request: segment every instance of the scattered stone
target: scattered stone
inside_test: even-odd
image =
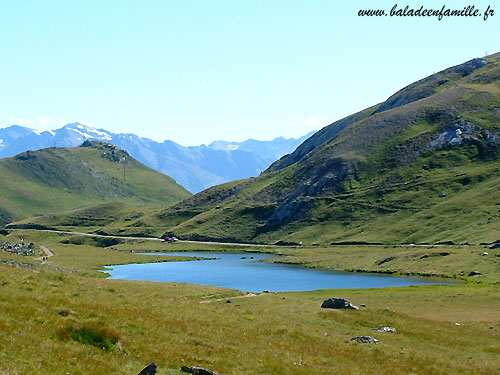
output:
[[[269,293],[269,290],[266,289],[262,292],[265,293]]]
[[[387,332],[396,333],[396,328],[391,326],[381,326],[383,327],[372,328],[372,330],[374,330],[378,332]]]
[[[232,301],[228,299],[229,300],[226,300],[227,305],[228,304],[232,303]]]
[[[424,254],[424,255],[419,258],[421,259],[425,259],[430,257],[447,256],[451,254],[448,252],[432,252],[428,254]]]
[[[36,255],[36,251],[35,247],[33,243],[27,244],[24,243],[24,241],[22,241],[18,243],[10,242],[0,242],[0,249],[3,250],[20,255],[25,255],[23,256],[32,255]]]
[[[362,307],[366,307],[366,304],[362,303],[364,304],[359,305]]]
[[[157,367],[154,361],[153,363],[152,363],[141,371],[138,375],[155,375],[156,373]]]
[[[346,309],[350,309],[359,310],[359,308],[348,301],[342,298],[330,298],[322,302],[321,308],[343,309],[346,308]]]
[[[486,256],[488,255],[488,252],[482,252],[484,253],[481,255]]]
[[[489,249],[495,249],[500,248],[500,243],[498,242],[496,243],[494,243],[489,246]]]
[[[378,340],[371,336],[358,336],[354,337],[349,340],[350,342],[369,343],[373,343],[377,344],[378,342]]]
[[[384,311],[386,311],[394,313],[395,311],[391,309],[387,308],[385,308]]]
[[[468,276],[474,276],[481,275],[481,272],[477,271],[471,271]]]
[[[385,258],[374,263],[377,265],[381,265],[385,263],[390,262],[398,258],[395,256],[392,256]]]
[[[218,375],[218,374],[212,371],[208,370],[204,368],[192,366],[191,367],[187,366],[182,366],[181,371],[184,372],[193,374],[198,375]]]

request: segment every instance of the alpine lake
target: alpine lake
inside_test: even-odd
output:
[[[264,291],[275,292],[308,291],[327,289],[357,289],[399,287],[423,285],[436,285],[457,284],[449,279],[430,277],[417,277],[395,276],[385,274],[344,272],[340,271],[326,271],[279,263],[263,262],[262,260],[270,258],[276,258],[276,255],[256,253],[224,253],[202,252],[178,252],[174,253],[164,253],[165,256],[176,256],[195,257],[197,260],[178,261],[154,263],[118,265],[107,267],[104,272],[109,273],[111,279],[139,280],[161,282],[174,282],[214,286],[235,289],[246,292],[260,292]]]

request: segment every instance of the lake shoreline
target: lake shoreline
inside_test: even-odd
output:
[[[311,269],[324,271],[341,272],[353,273],[372,274],[380,274],[396,276],[415,277],[422,277],[450,279],[464,283],[471,282],[466,277],[453,275],[442,273],[416,272],[400,270],[379,270],[355,268],[331,268],[325,267],[315,264],[311,264],[307,262],[293,261],[293,259],[287,261],[277,260],[281,257],[285,257],[288,255],[269,251],[261,251],[242,250],[238,251],[224,251],[224,253],[231,254],[267,254],[276,256],[276,258],[269,258],[260,260],[260,261],[278,264],[298,266],[307,269]],[[187,250],[185,251],[156,251],[152,252],[140,251],[130,251],[133,253],[144,255],[155,255],[178,256],[181,252],[192,253],[206,253],[206,250]],[[209,258],[203,257],[199,259],[195,259],[192,257],[186,256],[186,260],[181,259],[164,261],[166,262],[187,261],[204,260]],[[174,253],[177,255],[169,255],[169,253]],[[152,262],[153,263],[158,263],[162,261]],[[106,267],[114,266],[112,265],[107,265]],[[404,246],[402,245],[392,245],[395,246]],[[123,263],[126,264],[134,264],[132,263]],[[369,245],[372,246],[379,246],[377,245]],[[217,253],[217,250],[212,251]]]
[[[275,258],[275,254],[254,254],[250,256],[247,252],[233,253],[199,252],[163,252],[163,256],[174,256],[178,261],[160,263],[156,262],[113,266],[106,270],[111,279],[117,279],[168,282],[178,282],[221,287],[240,290],[246,292],[259,292],[267,289],[274,292],[293,291],[311,291],[323,289],[353,289],[376,288],[438,284],[443,285],[454,283],[451,279],[447,279],[435,277],[421,277],[417,275],[399,275],[371,272],[351,272],[340,270],[323,270],[305,267],[299,264],[281,262]],[[178,258],[184,254],[188,256],[185,262]],[[192,262],[194,256],[199,257],[200,262]],[[148,255],[152,253],[142,253]]]

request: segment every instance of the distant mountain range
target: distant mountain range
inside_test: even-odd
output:
[[[297,139],[287,139],[280,137],[270,141],[249,140],[242,142],[216,141],[210,144],[190,147],[182,146],[172,141],[167,140],[162,143],[132,134],[117,134],[78,123],[71,123],[57,130],[39,131],[16,125],[0,129],[0,158],[10,157],[29,150],[36,150],[49,147],[74,147],[80,145],[86,140],[97,140],[109,142],[129,152],[130,155],[147,166],[170,176],[192,193],[196,193],[215,185],[230,181],[257,176],[272,163],[284,155],[292,152],[306,139],[315,132],[310,133]]]

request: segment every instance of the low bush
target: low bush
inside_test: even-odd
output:
[[[106,351],[113,351],[119,340],[119,336],[118,333],[111,329],[101,325],[91,323],[78,326],[70,326],[61,331],[60,336],[63,340],[71,339],[86,345],[94,346]]]

